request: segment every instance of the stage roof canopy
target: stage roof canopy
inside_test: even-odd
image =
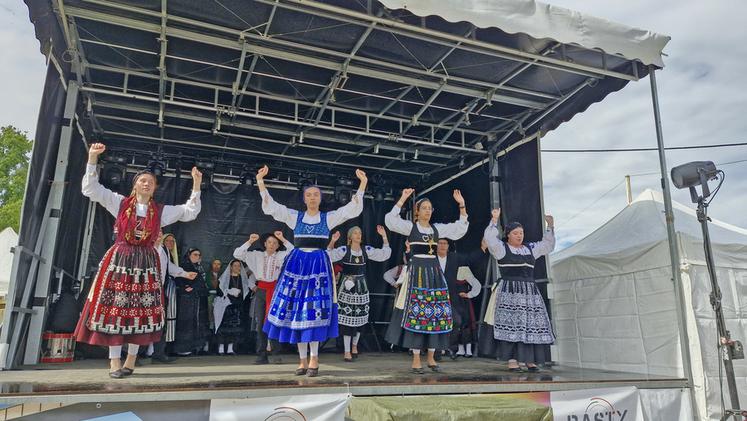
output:
[[[126,1],[92,0],[26,0],[43,50],[71,78],[77,77],[84,96],[80,112],[87,116],[86,139],[103,139],[111,149],[129,153],[195,156],[219,160],[230,169],[266,163],[289,171],[337,175],[362,167],[392,180],[392,185],[418,184],[424,174],[440,180],[486,157],[489,149],[501,149],[532,134],[548,132],[623,86],[648,74],[650,66],[662,67],[661,53],[669,38],[534,1],[382,0],[148,0]]]

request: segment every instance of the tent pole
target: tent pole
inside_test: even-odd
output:
[[[686,313],[685,292],[681,277],[679,251],[677,245],[677,237],[674,222],[674,215],[664,145],[657,86],[655,74],[656,69],[654,65],[649,65],[649,76],[658,150],[665,215],[672,273],[676,302],[680,344],[682,359],[683,371],[689,385],[690,394],[693,416],[697,418],[698,410],[694,396],[693,374],[691,364],[690,346],[686,321]]]

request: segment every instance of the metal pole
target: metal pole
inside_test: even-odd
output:
[[[625,176],[626,194],[627,203],[629,206],[632,202],[632,193],[631,178],[630,174]]]
[[[46,322],[50,302],[49,297],[52,280],[56,246],[59,235],[60,223],[69,162],[70,146],[75,128],[75,111],[78,99],[79,87],[77,81],[70,81],[68,85],[66,102],[63,118],[70,123],[61,128],[54,178],[49,192],[47,205],[49,212],[44,216],[48,223],[45,231],[41,233],[38,240],[42,245],[41,255],[42,259],[36,281],[29,328],[26,338],[26,346],[24,354],[24,364],[37,364],[39,359],[41,348],[41,338]]]
[[[665,153],[655,73],[655,66],[649,65],[649,74],[656,133],[664,203],[672,276],[676,301],[681,355],[684,375],[686,376],[689,386],[693,414],[698,414],[697,408],[694,397],[693,383],[693,376],[691,364],[690,346],[686,321],[686,313],[685,292],[681,279],[679,251],[677,245],[677,235],[675,229],[673,208]]]
[[[491,209],[500,208],[500,194],[499,169],[496,157],[496,151],[491,148],[489,155],[490,176],[489,183],[490,205]],[[484,319],[487,305],[490,297],[490,285],[498,279],[499,273],[496,260],[490,256],[489,264],[486,277],[483,283],[483,290],[484,296],[481,302],[480,315],[477,323],[481,323]]]
[[[697,217],[701,225],[706,264],[711,284],[710,302],[716,316],[716,324],[718,336],[717,341],[721,362],[723,362],[725,375],[727,382],[732,410],[738,410],[740,406],[733,364],[733,348],[731,341],[730,333],[727,328],[721,304],[721,299],[722,295],[718,283],[712,251],[708,226],[707,207],[706,199],[701,196],[698,202],[697,213]],[[725,412],[721,418],[723,420],[729,417]],[[734,414],[734,420],[736,421],[741,418]]]

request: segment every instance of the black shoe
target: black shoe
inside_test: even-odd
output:
[[[357,353],[352,353],[351,356],[352,354],[352,359],[358,359],[359,354]]]
[[[228,352],[224,355],[231,356],[235,356],[236,354],[236,353],[232,351],[233,352]]]
[[[411,368],[411,372],[412,374],[416,374],[420,375],[425,374],[425,372],[423,368]]]
[[[441,372],[441,369],[439,365],[437,364],[435,365],[428,365],[428,367],[432,370],[430,371],[437,372]]]
[[[134,369],[131,369],[126,367],[122,367],[119,371],[120,371],[122,375],[126,377],[131,375],[134,373]]]
[[[120,368],[120,370],[113,371],[109,372],[109,377],[115,379],[120,379],[125,377]]]
[[[467,358],[471,358],[474,356],[471,354],[466,354],[462,357]]]
[[[306,375],[308,370],[305,368],[297,368],[295,371],[295,375],[298,376]]]
[[[441,361],[442,357],[442,356],[441,352],[437,350],[434,356],[434,360],[438,362]]]
[[[537,366],[533,366],[531,367],[527,367],[527,371],[530,372],[535,373],[540,371],[540,368]]]
[[[452,350],[448,350],[449,356],[451,360],[455,361],[458,357],[458,355]]]
[[[510,372],[520,372],[522,371],[520,367],[509,367],[508,370]]]
[[[307,375],[309,377],[316,377],[318,376],[319,368],[308,368]]]
[[[172,364],[176,362],[177,358],[173,357],[165,356],[163,357],[152,357],[152,364]]]

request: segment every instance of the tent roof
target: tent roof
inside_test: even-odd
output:
[[[538,132],[546,133],[630,82],[647,76],[649,63],[661,67],[661,50],[669,38],[539,3],[507,0],[466,1],[230,0],[208,2],[189,0],[26,0],[42,49],[65,73],[65,78],[79,80],[84,99],[79,110],[87,137],[105,140],[111,151],[134,157],[160,152],[162,156],[191,156],[222,161],[224,173],[258,164],[282,165],[288,173],[310,171],[321,176],[340,176],[359,166],[379,173],[396,187],[444,179],[485,158],[489,148],[500,149]]]
[[[644,63],[663,67],[662,50],[671,38],[646,30],[631,27],[568,9],[535,1],[497,0],[444,0],[440,1],[422,0],[380,0],[383,4],[392,9],[406,9],[419,16],[438,15],[450,22],[469,22],[480,28],[499,28],[509,34],[523,33],[537,39],[549,38],[568,44],[573,44],[592,49],[597,49],[631,59],[637,59]]]
[[[642,193],[629,205],[602,226],[581,240],[571,246],[552,255],[552,263],[556,264],[573,257],[585,257],[608,256],[617,252],[638,248],[646,248],[667,239],[667,230],[664,215],[663,197],[660,192],[647,189]],[[709,224],[709,231],[713,244],[730,245],[747,245],[747,230],[724,222],[713,219]],[[676,232],[697,240],[702,241],[701,227],[694,209],[674,201],[673,204]]]

